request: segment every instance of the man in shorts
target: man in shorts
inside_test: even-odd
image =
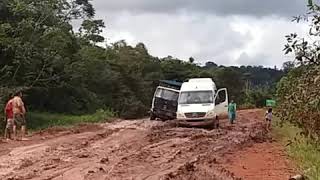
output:
[[[24,138],[25,134],[26,126],[25,114],[26,112],[24,104],[22,100],[22,92],[20,91],[16,93],[13,99],[13,103],[12,101],[13,107],[13,114],[14,124],[13,131],[16,139],[17,137],[17,128],[21,129],[20,134],[21,140],[28,140]]]
[[[13,133],[14,120],[13,119],[13,97],[11,94],[9,100],[7,103],[5,107],[5,122],[6,120],[5,136],[4,134],[5,139],[10,140],[11,138],[11,133]]]

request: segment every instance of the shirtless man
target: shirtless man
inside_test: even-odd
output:
[[[21,140],[28,140],[24,138],[25,134],[26,126],[25,114],[26,112],[24,104],[22,100],[22,92],[20,91],[16,93],[13,99],[12,106],[13,104],[13,116],[14,124],[13,131],[15,139],[17,138],[17,127],[20,128],[21,128],[20,134]]]

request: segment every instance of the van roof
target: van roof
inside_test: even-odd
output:
[[[192,78],[191,80],[190,78],[188,82],[208,82],[206,83],[210,82],[208,83],[213,83],[213,80],[210,78]]]
[[[184,84],[183,82],[181,89],[179,90],[184,91],[214,91],[216,90],[216,86],[215,86],[214,82],[209,83],[207,82],[185,82]]]

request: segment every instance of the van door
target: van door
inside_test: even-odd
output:
[[[228,95],[227,90],[226,88],[222,88],[217,91],[215,98],[215,111],[217,115],[218,115],[220,119],[228,116]]]

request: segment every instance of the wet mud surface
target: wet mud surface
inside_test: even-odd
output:
[[[201,179],[205,180],[220,179],[224,180],[239,179],[247,179],[235,168],[239,166],[234,163],[242,159],[233,159],[235,153],[265,141],[265,133],[263,125],[263,112],[259,110],[247,110],[238,112],[238,119],[235,125],[230,126],[226,120],[221,123],[221,128],[212,130],[176,127],[173,123],[168,122],[150,121],[146,119],[130,121],[115,121],[110,123],[95,125],[86,125],[72,129],[53,129],[37,133],[30,137],[30,141],[20,142],[0,143],[0,179],[15,180],[33,179],[40,180],[138,180],[171,180],[186,179],[190,180]]]

